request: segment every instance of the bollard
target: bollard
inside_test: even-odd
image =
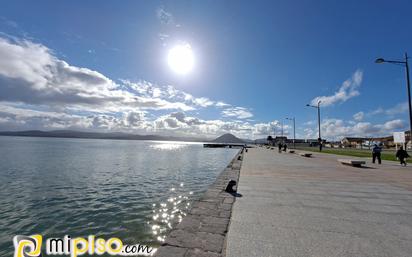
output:
[[[236,185],[236,181],[232,180],[230,180],[225,190],[226,192],[230,193],[234,193],[237,191],[232,188]]]

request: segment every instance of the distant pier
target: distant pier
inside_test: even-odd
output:
[[[246,144],[234,143],[206,143],[202,145],[206,148],[243,148],[248,146]]]

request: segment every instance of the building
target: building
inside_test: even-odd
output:
[[[363,137],[346,137],[341,140],[341,143],[343,147],[364,148],[370,148],[373,144],[377,143],[381,144],[386,148],[396,147],[395,146],[393,136],[387,136],[385,137],[367,137],[369,138]],[[410,141],[409,140],[409,131],[407,131],[406,133],[405,131],[406,142]]]
[[[285,136],[276,136],[274,139],[274,145],[278,145],[276,144],[281,143],[283,144],[289,142],[287,141],[291,141]]]
[[[368,142],[372,140],[371,138],[357,137],[344,137],[341,141],[342,146],[346,148],[347,147],[359,148],[363,148],[362,146],[366,143],[364,142]]]

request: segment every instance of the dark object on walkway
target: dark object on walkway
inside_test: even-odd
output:
[[[245,150],[246,154],[248,151],[247,147]]]
[[[236,185],[236,181],[232,180],[230,180],[225,190],[226,192],[231,193],[236,193],[236,190],[232,188]]]
[[[279,154],[282,150],[282,144],[280,143],[278,143],[278,148]]]
[[[363,167],[361,166],[366,164],[366,162],[362,160],[343,159],[338,159],[338,162],[343,163],[341,164],[357,167]]]
[[[242,160],[242,156],[240,154],[237,159],[240,160]]]
[[[310,158],[312,155],[312,153],[300,153],[301,156]]]
[[[381,149],[382,151],[381,147],[376,144],[374,144],[374,146],[372,150],[372,162],[375,163],[375,160],[378,159],[378,163],[381,164]]]
[[[402,146],[401,146],[399,150],[397,151],[396,156],[399,160],[401,165],[405,166],[407,165],[405,159],[409,157],[410,157],[406,150],[404,150]]]
[[[286,152],[287,148],[287,144],[284,144],[283,147],[283,151]]]

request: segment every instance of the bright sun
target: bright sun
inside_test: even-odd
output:
[[[182,44],[176,46],[169,50],[168,57],[168,63],[170,68],[175,72],[179,74],[186,74],[190,72],[193,68],[194,64],[194,57],[192,49],[190,45],[188,44]]]

